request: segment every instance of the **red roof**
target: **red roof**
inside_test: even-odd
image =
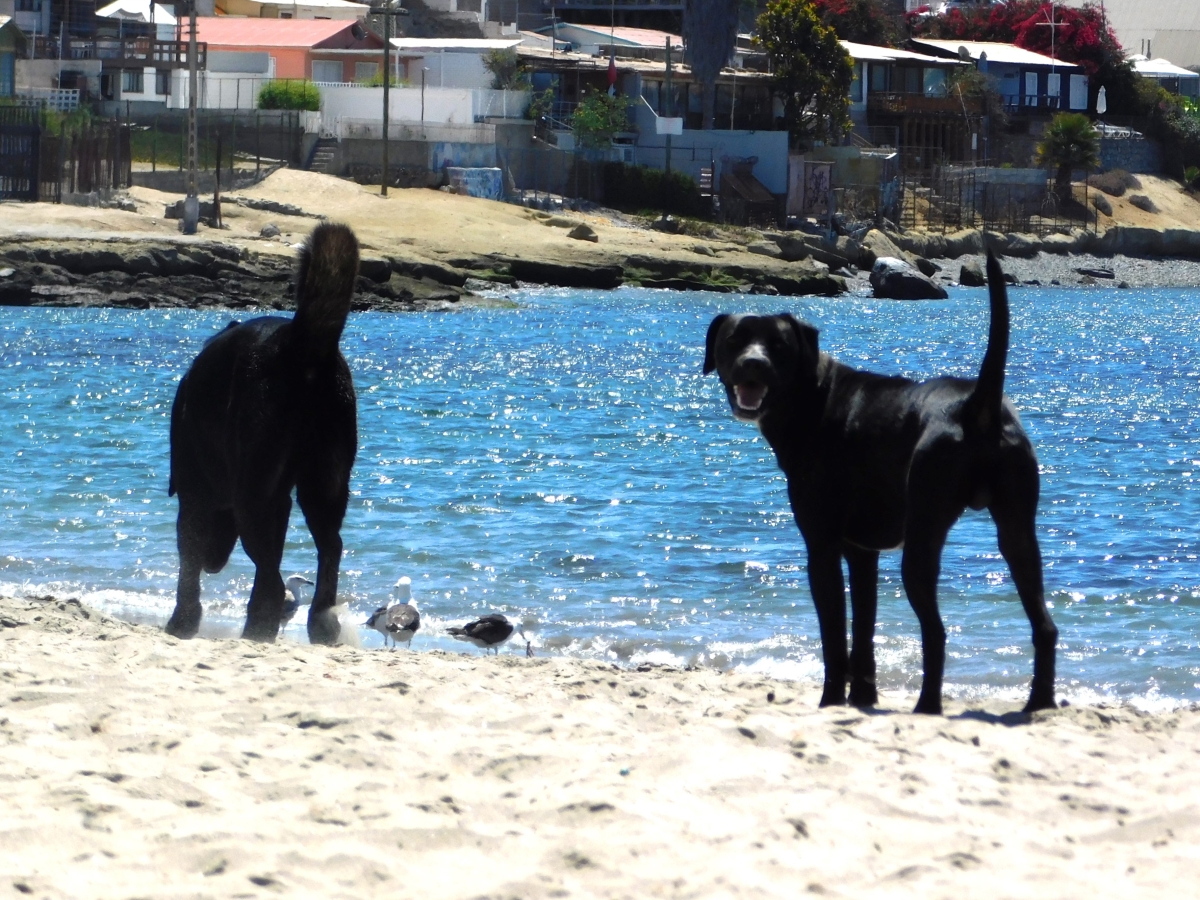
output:
[[[349,20],[250,18],[227,16],[197,17],[198,40],[207,43],[210,49],[225,47],[271,47],[308,49],[321,45],[338,49],[382,47],[381,41],[368,31],[365,40],[356,40],[351,31],[357,23]]]

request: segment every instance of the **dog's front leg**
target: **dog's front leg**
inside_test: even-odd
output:
[[[878,701],[873,642],[877,611],[878,552],[848,546],[844,552],[849,571],[850,592],[852,615],[852,642],[850,660],[850,704],[857,707],[873,707]]]
[[[824,686],[820,706],[845,705],[848,667],[846,624],[845,589],[839,548],[832,545],[821,545],[808,541],[808,571],[810,587],[819,621],[825,673]]]

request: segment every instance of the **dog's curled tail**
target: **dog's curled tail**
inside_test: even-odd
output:
[[[1005,371],[1010,332],[1010,323],[1006,284],[998,261],[993,253],[989,250],[986,266],[990,306],[990,319],[988,343],[975,387],[964,408],[963,427],[967,432],[981,435],[992,435],[999,427],[1003,393]]]
[[[316,227],[301,250],[297,274],[295,327],[303,337],[303,343],[313,352],[328,353],[336,350],[350,308],[359,266],[359,246],[353,231],[346,224],[322,223]]]

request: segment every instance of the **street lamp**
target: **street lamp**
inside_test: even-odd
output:
[[[408,9],[392,7],[395,0],[386,0],[385,5],[378,7],[370,7],[370,12],[383,17],[384,25],[383,64],[383,134],[381,196],[387,198],[389,162],[389,137],[390,59],[391,23],[393,17],[411,15]]]

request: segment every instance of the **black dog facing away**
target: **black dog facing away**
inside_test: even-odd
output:
[[[313,643],[335,644],[341,630],[334,607],[342,548],[340,530],[347,506],[349,477],[357,449],[356,400],[351,373],[337,346],[350,308],[359,262],[358,240],[347,226],[323,223],[315,229],[300,254],[296,290],[297,309],[294,318],[263,317],[231,325],[207,343],[179,384],[171,415],[170,495],[179,494],[177,533],[180,564],[176,606],[165,630],[174,637],[192,638],[201,621],[200,570],[215,573],[224,567],[239,537],[256,570],[242,637],[269,642],[277,638],[286,593],[280,571],[293,489],[319,554],[316,587],[308,622],[308,636]]]
[[[786,476],[792,512],[807,547],[809,582],[819,621],[825,672],[821,705],[845,704],[848,681],[850,704],[869,707],[877,702],[873,640],[877,603],[878,556],[881,550],[902,548],[902,583],[921,626],[924,678],[915,712],[941,713],[946,632],[936,603],[940,558],[946,536],[966,507],[989,510],[997,528],[998,542],[1031,625],[1034,649],[1032,687],[1026,712],[1053,707],[1056,630],[1044,602],[1041,558],[1034,527],[1039,488],[1038,462],[1013,406],[1002,394],[1009,335],[1009,316],[1006,288],[998,261],[989,253],[987,265],[991,317],[987,348],[977,380],[943,377],[921,382],[854,370],[819,350],[817,329],[791,316],[718,315],[708,327],[704,374],[717,370],[736,419],[757,423]],[[852,615],[852,649],[848,657],[842,558],[848,566]]]

